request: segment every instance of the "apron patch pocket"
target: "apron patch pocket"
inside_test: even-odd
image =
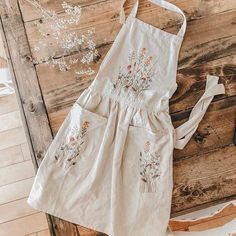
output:
[[[165,168],[165,160],[162,158],[165,152],[167,136],[168,135],[166,131],[162,129],[154,133],[148,129],[143,127],[133,126],[129,126],[129,128],[126,146],[127,147],[124,159],[124,173],[127,184],[127,186],[133,185],[132,183],[128,183],[128,181],[136,183],[134,188],[136,192],[145,193],[156,193],[160,191],[160,184],[162,176],[165,171],[163,167]],[[126,170],[126,166],[129,168]]]
[[[54,160],[56,164],[63,168],[67,170],[73,166],[79,165],[83,163],[83,159],[87,159],[88,164],[88,158],[94,158],[99,149],[106,125],[108,119],[104,117],[90,111],[80,106],[79,104],[75,103],[66,119],[62,124],[67,128],[60,132],[60,129],[57,135],[57,146],[54,151]]]

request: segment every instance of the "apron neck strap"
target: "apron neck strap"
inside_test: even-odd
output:
[[[149,1],[162,7],[168,10],[173,11],[182,15],[184,19],[183,22],[183,23],[177,35],[183,37],[185,33],[186,29],[186,17],[182,10],[175,5],[164,0],[149,0]],[[126,0],[122,0],[122,3],[120,11],[120,22],[122,25],[125,21],[124,2],[125,4]],[[137,0],[129,16],[134,17],[136,17],[138,9],[139,1],[140,0]]]

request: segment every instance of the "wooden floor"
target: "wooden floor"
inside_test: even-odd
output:
[[[15,94],[9,96],[0,98],[0,236],[22,236],[26,235],[39,236],[48,236],[49,234],[47,222],[45,214],[32,209],[26,202],[34,177],[34,169],[31,158],[20,116],[20,114]]]
[[[26,202],[34,177],[35,173],[25,134],[16,97],[14,94],[4,97],[0,97],[0,236],[23,236],[27,235],[38,236],[50,236],[48,226],[45,214],[32,209]],[[1,38],[0,39],[0,68],[3,68],[7,66],[6,60]]]
[[[197,131],[184,150],[174,150],[174,186],[172,206],[172,215],[182,214],[232,199],[236,199],[236,150],[234,144],[234,138],[236,114],[236,23],[236,1],[228,0],[168,0],[183,9],[188,21],[186,35],[180,52],[177,77],[178,89],[170,101],[170,112],[175,128],[188,119],[191,110],[205,90],[206,75],[210,73],[219,76],[226,89],[226,94],[215,97]],[[41,14],[26,1],[22,0],[2,0],[0,4],[5,8],[6,16],[1,18],[15,73],[18,86],[19,94],[31,138],[38,164],[40,164],[46,150],[72,105],[84,89],[89,86],[95,75],[84,77],[74,75],[77,68],[64,72],[59,71],[57,67],[52,68],[45,61],[51,56],[50,52],[55,53],[55,58],[65,57],[67,61],[77,57],[78,52],[65,52],[60,49],[51,34],[46,35],[51,50],[38,51],[34,49],[42,39],[38,31],[38,24],[42,28],[46,27],[45,22],[41,20]],[[66,32],[73,32],[82,33],[94,26],[96,30],[95,42],[101,57],[92,64],[91,68],[97,71],[103,59],[113,43],[120,28],[118,14],[120,7],[121,0],[70,0],[70,4],[79,4],[83,7],[84,15],[79,25],[68,28]],[[164,10],[145,0],[141,0],[137,18],[169,32],[176,33],[181,21],[180,16]],[[89,231],[79,226],[52,217],[55,235],[66,236],[90,235]],[[55,11],[63,17],[64,12],[58,0],[41,1],[43,7]],[[130,11],[135,0],[128,0],[125,8],[126,16]],[[40,134],[44,134],[42,138],[38,139]]]

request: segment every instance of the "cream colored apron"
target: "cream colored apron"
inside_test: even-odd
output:
[[[172,176],[172,170],[173,148],[183,148],[196,129],[214,95],[224,93],[224,86],[217,84],[218,78],[213,76],[208,76],[206,90],[204,94],[192,111],[189,121],[174,131],[169,112],[169,100],[177,88],[176,75],[178,56],[186,27],[186,19],[182,11],[175,6],[165,1],[155,0],[151,1],[165,8],[181,14],[184,19],[183,24],[177,35],[169,33],[143,22],[136,17],[139,2],[137,1],[125,23],[123,10],[120,18],[124,23],[110,50],[103,61],[96,77],[92,83],[81,95],[73,106],[49,148],[39,168],[28,201],[31,206],[45,212],[66,220],[107,234],[111,236],[165,236],[170,214],[173,181]]]

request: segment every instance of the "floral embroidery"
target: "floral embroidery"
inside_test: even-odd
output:
[[[144,152],[140,152],[140,165],[141,185],[141,191],[148,192],[156,192],[157,190],[157,180],[160,176],[161,175],[160,168],[160,156],[157,151],[153,153],[151,151],[151,143],[148,141],[144,144],[143,151]]]
[[[136,95],[137,96],[138,95],[145,90],[149,89],[151,85],[153,75],[154,76],[155,75],[154,70],[154,63],[152,63],[152,56],[147,55],[147,50],[146,48],[142,48],[140,52],[138,53],[134,51],[130,53],[128,59],[129,59],[129,63],[123,67],[120,67],[118,78],[113,83],[113,89],[123,90],[127,90]]]
[[[71,131],[67,137],[60,146],[57,150],[55,156],[54,156],[56,161],[58,161],[62,159],[66,159],[66,164],[64,161],[65,166],[69,167],[76,164],[77,160],[79,157],[81,153],[82,147],[85,141],[84,139],[89,127],[90,127],[90,122],[88,121],[84,121],[81,127],[81,129],[78,127],[73,127]]]

